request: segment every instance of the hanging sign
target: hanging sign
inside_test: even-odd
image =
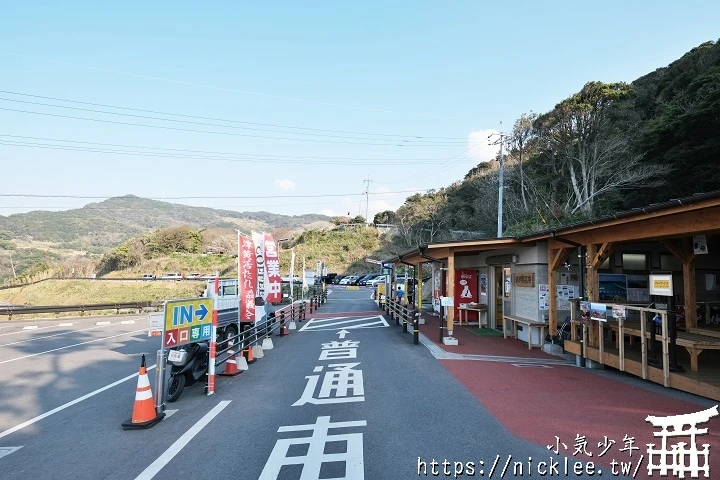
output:
[[[667,296],[673,296],[673,287],[672,274],[650,274],[650,295]]]

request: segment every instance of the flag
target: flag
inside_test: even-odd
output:
[[[256,263],[257,282],[256,287],[256,297],[260,297],[266,300],[267,276],[264,251],[264,234],[252,231],[252,239],[254,246],[254,251]]]
[[[257,268],[254,244],[252,239],[241,236],[238,231],[238,281],[240,300],[239,318],[241,322],[256,322],[255,308],[255,304],[257,277]]]
[[[279,262],[279,256],[276,242],[273,236],[269,234],[264,234],[264,248],[266,280],[266,301],[270,303],[279,303],[282,299],[282,280]]]
[[[294,299],[293,293],[294,287],[294,269],[295,257],[294,250],[293,248],[291,252],[290,271],[290,293],[291,303]]]

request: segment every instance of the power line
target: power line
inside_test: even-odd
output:
[[[384,133],[364,132],[314,128],[274,124],[208,117],[150,110],[105,104],[96,103],[23,93],[10,91],[0,90],[0,93],[64,102],[107,108],[111,108],[139,112],[206,120],[240,124],[272,127],[279,128],[304,130],[322,132],[338,133],[358,135],[423,139],[463,140],[463,137],[448,137],[438,136],[391,134]],[[34,103],[32,102],[23,102],[19,100],[15,100],[1,99],[5,100],[26,103]],[[35,103],[39,105],[46,105],[48,104]],[[113,112],[100,112],[103,113],[115,113]],[[96,110],[86,110],[96,112]],[[71,107],[61,107],[64,108],[73,108]]]
[[[410,143],[404,140],[405,144],[401,143],[381,143],[359,142],[340,141],[300,138],[281,137],[261,135],[246,134],[231,132],[222,132],[207,130],[191,129],[167,126],[115,121],[111,120],[91,118],[57,114],[45,112],[38,112],[0,107],[0,110],[13,112],[52,117],[121,125],[179,131],[241,137],[293,141],[338,144],[405,147],[443,147],[452,146],[452,144]]]
[[[344,164],[364,165],[409,164],[423,163],[428,164],[436,164],[443,163],[445,159],[417,159],[407,158],[385,159],[381,158],[371,159],[340,157],[325,157],[274,155],[266,154],[255,154],[174,149],[78,141],[47,139],[51,141],[69,143],[77,143],[81,145],[18,141],[0,138],[0,145],[28,148],[37,148],[54,150],[136,156],[143,156],[176,159],[176,158],[199,159],[215,161],[250,163],[325,164],[333,164],[340,161]],[[0,137],[6,137],[26,139],[32,139],[38,137],[17,136],[0,134]],[[114,146],[141,150],[120,150],[113,148],[99,148],[105,146]],[[242,156],[267,158],[237,158]]]
[[[329,103],[263,93],[247,91],[201,84],[153,76],[132,73],[73,63],[21,54],[10,52],[5,52],[6,54],[22,58],[27,58],[94,70],[112,73],[116,74],[165,82],[182,85],[236,93],[288,100],[312,104],[369,111],[416,116],[422,116],[439,119],[447,120],[453,118],[421,113],[412,113],[347,105]]]
[[[123,197],[101,196],[78,195],[25,194],[5,193],[0,193],[0,197],[17,198],[60,198],[83,199],[98,199],[121,198]],[[218,196],[188,196],[162,197],[166,200],[197,199],[252,199],[257,198],[257,195],[246,196],[228,195],[222,195]],[[279,195],[273,194],[272,198],[304,198],[327,197],[338,197],[361,196],[366,193],[341,193],[339,194],[319,194],[297,195]],[[380,195],[406,193],[417,193],[425,190],[415,189],[413,190],[405,190],[390,192],[369,192],[368,195]],[[152,200],[161,200],[161,197],[137,197]]]

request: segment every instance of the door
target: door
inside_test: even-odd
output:
[[[503,330],[503,303],[504,287],[503,268],[500,266],[494,266],[494,287],[493,291],[494,299],[494,329]]]

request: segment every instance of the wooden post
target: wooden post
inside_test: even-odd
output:
[[[603,330],[604,326],[604,322],[600,321],[598,321],[598,325],[599,345],[599,362],[604,365],[604,343],[603,338],[604,340]]]
[[[422,314],[422,300],[423,286],[422,281],[423,283],[422,263],[418,262],[416,265],[417,284],[415,290],[417,310]]]
[[[661,335],[662,343],[662,349],[663,379],[663,383],[665,387],[670,387],[670,372],[669,368],[670,364],[669,357],[669,346],[668,317],[666,312],[661,313],[662,323],[662,331]]]
[[[447,296],[453,299],[455,298],[455,255],[454,251],[450,251],[448,257],[448,276],[447,274],[448,281],[446,286]],[[448,331],[454,331],[454,322],[455,306],[448,308],[446,322],[446,327]]]
[[[618,319],[619,326],[619,330],[618,334],[619,338],[619,363],[620,371],[625,372],[624,343],[624,328],[623,323],[624,321],[622,317]]]
[[[586,246],[586,288],[588,301],[592,302],[597,301],[597,269],[592,265],[597,252],[597,248],[595,244],[591,244]],[[598,341],[596,336],[597,332],[597,329],[589,328],[589,337],[588,341],[591,346],[596,346]]]
[[[642,363],[642,378],[647,381],[647,370],[648,358],[646,332],[646,312],[641,310],[641,341]]]
[[[683,276],[685,317],[686,329],[697,327],[697,299],[695,261],[695,255],[693,254],[691,258],[685,258],[683,261]],[[706,317],[706,324],[708,321],[708,317]]]

